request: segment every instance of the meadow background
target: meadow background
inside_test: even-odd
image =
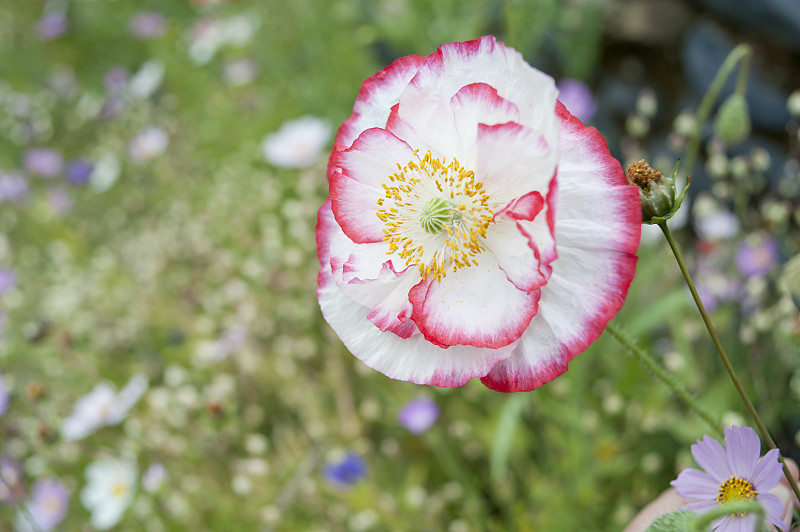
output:
[[[262,141],[288,120],[313,115],[335,129],[349,114],[362,81],[400,55],[432,53],[439,44],[492,33],[558,80],[580,79],[592,90],[577,99],[595,110],[586,121],[598,127],[623,165],[645,157],[667,173],[684,153],[695,110],[712,76],[734,43],[748,42],[754,49],[749,93],[753,132],[743,143],[727,147],[706,124],[689,202],[672,225],[736,368],[782,451],[800,461],[800,92],[800,6],[795,2],[716,1],[554,0],[348,0],[236,1],[0,0],[0,394],[0,458],[17,476],[17,504],[0,500],[0,531],[11,530],[36,481],[58,479],[69,494],[67,513],[57,530],[93,531],[80,497],[89,463],[120,456],[136,464],[135,496],[114,529],[160,531],[448,531],[619,530],[691,462],[688,445],[711,431],[608,334],[575,359],[565,375],[531,393],[504,396],[473,381],[461,389],[436,389],[388,379],[353,358],[323,321],[316,302],[315,213],[327,194],[325,167],[332,136],[303,168],[282,167],[265,158]],[[664,241],[645,231],[637,273],[627,301],[615,322],[648,349],[724,424],[749,421],[719,362]],[[61,428],[78,400],[106,380],[120,390],[138,373],[147,377],[147,388],[122,421],[69,441]],[[412,432],[397,415],[410,400],[431,400],[439,410],[433,425]],[[759,4],[760,15],[747,15],[746,6]]]

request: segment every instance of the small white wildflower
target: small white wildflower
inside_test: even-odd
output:
[[[137,374],[117,393],[111,385],[104,382],[98,383],[90,393],[82,397],[76,402],[70,415],[63,420],[61,429],[62,437],[68,441],[81,439],[96,431],[99,427],[118,424],[127,416],[128,412],[138,401],[147,389],[148,385],[147,378],[141,374]]]
[[[311,166],[319,157],[329,140],[332,132],[331,124],[327,121],[313,116],[305,116],[294,120],[288,121],[282,124],[278,131],[265,136],[262,142],[262,151],[267,161],[276,166],[287,168],[305,168]]]
[[[140,163],[150,160],[164,153],[168,145],[169,141],[168,135],[162,128],[151,126],[138,133],[130,142],[128,147],[129,153],[136,163]]]
[[[98,530],[106,530],[118,523],[126,509],[130,506],[134,496],[137,482],[137,471],[136,464],[133,460],[125,459],[113,459],[94,462],[88,465],[85,474],[87,482],[80,494],[81,503],[91,514],[91,525]]]
[[[144,100],[150,97],[158,88],[161,84],[163,80],[165,68],[162,62],[151,60],[144,63],[136,73],[131,78],[127,87],[127,93],[132,99]]]

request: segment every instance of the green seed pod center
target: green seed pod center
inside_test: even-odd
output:
[[[423,207],[420,213],[420,222],[422,227],[427,233],[436,234],[444,230],[446,226],[450,226],[461,219],[461,214],[458,208],[450,202],[438,197],[435,197],[428,200]]]

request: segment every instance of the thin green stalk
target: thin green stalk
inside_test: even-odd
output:
[[[689,142],[685,158],[684,171],[691,174],[698,152],[702,128],[708,119],[715,103],[725,83],[733,70],[740,61],[742,62],[737,80],[735,91],[743,95],[746,88],[747,75],[749,68],[749,60],[752,50],[748,44],[740,44],[733,49],[720,67],[716,75],[700,103],[689,138]]]
[[[707,531],[711,523],[718,518],[729,515],[742,515],[745,513],[753,513],[758,515],[759,522],[762,528],[766,517],[765,510],[758,502],[750,500],[744,501],[736,501],[724,504],[720,504],[705,513],[695,517],[691,524],[691,530],[694,532],[702,532]]]
[[[666,222],[660,222],[659,225],[674,255],[693,298],[721,360],[744,404],[756,425],[763,439],[771,449],[777,449],[776,445],[746,393],[731,364],[707,312],[700,298]],[[779,455],[779,459],[782,464],[784,473],[796,497],[800,501],[800,489],[785,463],[783,457]]]
[[[606,325],[606,330],[610,333],[642,363],[647,367],[691,409],[705,421],[714,430],[716,434],[721,434],[722,430],[718,422],[704,408],[699,405],[683,386],[683,385],[663,369],[647,352],[640,348],[618,328],[614,324],[610,323]]]

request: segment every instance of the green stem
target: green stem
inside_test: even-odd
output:
[[[695,401],[681,383],[668,373],[645,351],[640,348],[618,328],[611,323],[606,325],[606,330],[610,333],[642,363],[648,368],[682,400],[686,405],[703,419],[717,434],[721,434],[722,430],[719,424],[712,415],[711,415]]]
[[[731,364],[707,312],[700,298],[666,222],[660,222],[659,225],[674,255],[693,298],[721,360],[744,404],[756,425],[763,439],[771,449],[777,449],[776,445],[746,393]],[[779,455],[779,460],[782,464],[784,473],[796,497],[800,501],[800,489],[785,463],[783,457]]]
[[[755,501],[735,501],[724,504],[720,504],[703,514],[696,517],[691,521],[690,528],[693,532],[702,532],[707,531],[710,524],[717,518],[729,515],[737,515],[747,513],[754,513],[758,515],[762,528],[765,517],[765,511],[761,505]]]
[[[715,103],[725,83],[733,70],[740,61],[742,62],[738,76],[735,91],[740,94],[745,93],[751,48],[746,44],[740,44],[733,49],[720,67],[716,75],[704,96],[698,108],[695,118],[687,149],[684,168],[685,172],[691,174],[697,155],[703,126],[707,121]]]

